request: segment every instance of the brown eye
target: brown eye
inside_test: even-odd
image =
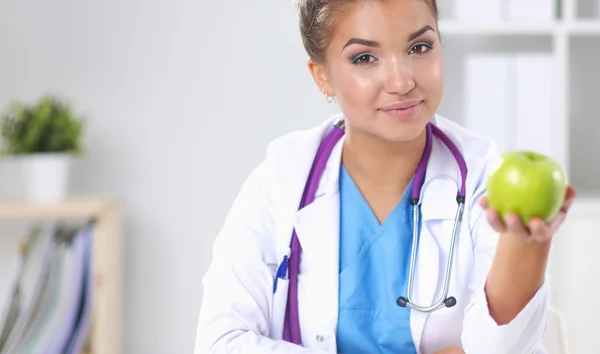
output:
[[[352,63],[355,64],[367,64],[371,62],[377,60],[370,54],[360,54],[352,59]]]
[[[423,54],[430,50],[432,48],[431,45],[430,45],[426,43],[418,43],[414,45],[413,45],[410,50],[410,54]]]

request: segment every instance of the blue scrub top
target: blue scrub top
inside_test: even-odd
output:
[[[410,309],[399,307],[396,303],[397,297],[406,295],[412,238],[412,208],[410,200],[411,181],[402,199],[391,214],[380,224],[367,202],[342,164],[340,171],[340,212],[339,315],[337,331],[337,353],[378,353],[417,354],[410,327]]]

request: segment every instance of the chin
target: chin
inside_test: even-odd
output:
[[[398,132],[388,131],[378,135],[380,139],[395,143],[409,142],[416,139],[421,136],[421,131],[417,132],[407,131]]]
[[[401,142],[406,142],[411,141],[420,137],[424,132],[428,120],[416,120],[411,122],[404,122],[401,124],[394,124],[390,126],[386,124],[377,130],[376,134],[379,138],[387,141],[400,143]]]

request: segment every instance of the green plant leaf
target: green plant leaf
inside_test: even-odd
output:
[[[51,95],[43,96],[36,104],[30,105],[17,101],[11,102],[0,118],[0,126],[2,142],[2,153],[11,155],[22,154],[63,152],[67,153],[78,154],[82,152],[81,141],[83,130],[83,119],[74,113],[71,105]]]

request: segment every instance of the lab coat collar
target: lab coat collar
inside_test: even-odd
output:
[[[460,171],[453,156],[446,146],[438,139],[434,137],[430,159],[427,167],[425,179],[421,191],[421,210],[423,220],[446,219],[450,219],[454,217],[456,210],[456,195],[460,187]],[[339,192],[339,173],[341,164],[342,148],[345,136],[342,137],[334,148],[328,160],[320,182],[315,195],[315,199],[314,204],[320,198],[326,195],[333,195]],[[337,116],[329,121],[321,135],[322,138],[332,129],[333,123],[341,116]],[[436,199],[434,203],[422,203],[423,200]],[[436,124],[435,115],[431,123]]]
[[[294,227],[303,250],[300,274],[308,274],[299,285],[299,292],[309,293],[313,289],[318,289],[319,300],[311,303],[311,323],[324,328],[335,328],[337,324],[338,295],[339,237],[340,212],[339,187],[339,174],[343,141],[343,136],[334,149],[328,161],[313,203],[298,211],[295,218]],[[419,249],[427,250],[418,254],[413,301],[420,305],[430,305],[441,289],[437,289],[439,267],[438,246],[431,223],[436,220],[453,220],[456,210],[456,192],[460,184],[460,173],[454,158],[444,144],[439,139],[434,138],[432,151],[421,193],[421,213],[423,221]],[[413,311],[412,321],[417,348],[420,344],[420,338],[428,314]],[[442,236],[441,242],[449,242],[451,234]],[[329,284],[325,288],[321,284]]]

